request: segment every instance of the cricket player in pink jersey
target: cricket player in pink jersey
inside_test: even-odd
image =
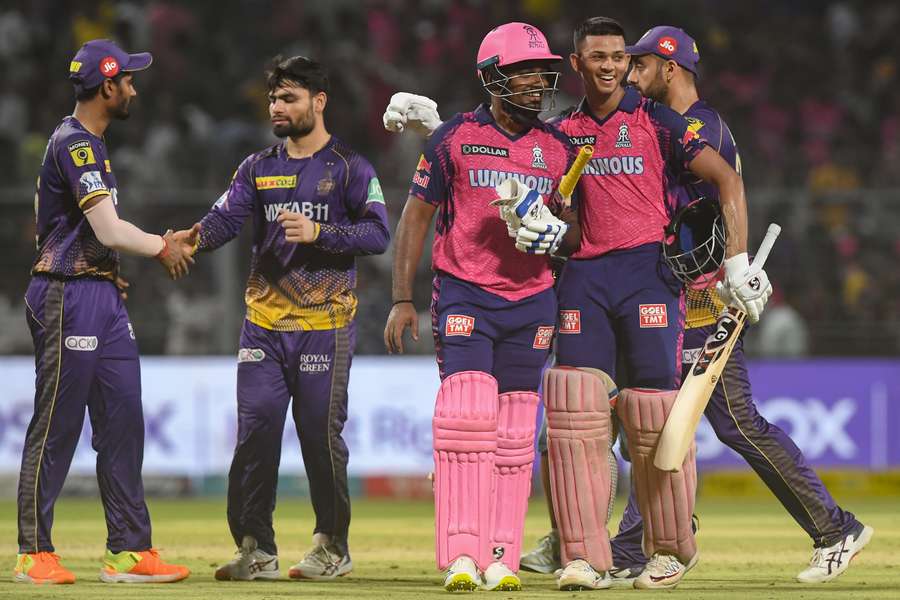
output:
[[[664,260],[661,241],[677,205],[678,179],[689,171],[716,187],[727,233],[724,292],[732,304],[747,312],[752,323],[758,319],[772,290],[764,271],[750,265],[746,251],[747,221],[743,185],[738,174],[689,128],[687,120],[671,109],[621,85],[629,64],[622,26],[611,18],[593,17],[576,28],[570,66],[583,78],[586,97],[556,124],[576,144],[596,147],[579,185],[578,215],[566,235],[567,242],[578,231],[581,243],[564,268],[558,286],[559,313],[558,368],[549,369],[544,382],[552,498],[559,531],[563,569],[557,581],[560,589],[600,589],[611,585],[612,558],[606,525],[612,477],[606,455],[611,432],[610,404],[614,405],[627,435],[639,508],[645,523],[643,546],[652,559],[633,585],[640,588],[672,588],[699,559],[691,522],[696,483],[693,452],[679,474],[662,473],[653,467],[651,452],[673,403],[680,380],[680,355],[684,324],[683,288]],[[440,120],[426,99],[409,95],[393,99],[385,115],[385,127],[396,130],[405,125],[418,129]],[[627,372],[618,376],[629,385],[616,396],[616,358],[621,355]]]
[[[541,197],[550,197],[575,157],[575,150],[564,136],[536,118],[555,91],[558,74],[550,66],[561,58],[551,53],[542,32],[525,23],[508,23],[489,32],[479,48],[477,72],[492,101],[455,116],[435,130],[418,164],[397,233],[393,278],[394,305],[385,327],[385,342],[390,352],[403,352],[402,335],[410,327],[414,341],[418,338],[417,314],[412,299],[414,275],[431,221],[437,212],[432,265],[434,276],[432,322],[441,381],[433,418],[437,564],[447,571],[443,586],[449,591],[522,589],[517,575],[524,520],[530,490],[539,381],[554,332],[557,308],[549,259],[543,254],[559,246],[568,226],[550,214]],[[517,225],[536,215],[546,237],[528,236]],[[507,226],[498,215],[497,196],[510,202],[499,210],[511,224]]]

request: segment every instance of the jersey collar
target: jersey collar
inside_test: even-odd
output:
[[[604,122],[616,112],[620,111],[630,113],[634,113],[640,105],[642,100],[642,96],[638,90],[630,85],[624,88],[625,92],[618,105],[616,110],[611,113],[605,119],[601,120],[594,115],[589,106],[586,97],[582,99],[577,108],[577,112],[587,115],[599,122]]]

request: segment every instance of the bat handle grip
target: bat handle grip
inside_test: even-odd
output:
[[[767,231],[753,260],[753,265],[762,268],[764,265],[781,231],[781,227],[777,223],[772,223],[768,226]]]

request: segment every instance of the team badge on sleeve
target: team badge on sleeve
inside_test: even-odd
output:
[[[384,198],[382,188],[379,180],[377,177],[373,177],[369,183],[366,204],[374,202],[384,204]]]
[[[82,173],[79,179],[79,197],[84,198],[99,191],[106,191],[107,187],[103,180],[99,171],[87,171]]]
[[[68,145],[68,150],[75,166],[80,167],[96,163],[92,148],[90,142],[87,140],[81,140]]]

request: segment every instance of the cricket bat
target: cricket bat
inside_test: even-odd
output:
[[[594,151],[593,145],[586,145],[581,147],[580,151],[568,172],[563,176],[558,187],[558,192],[564,203],[568,207],[571,203],[571,198],[577,183],[581,176],[585,166],[592,156]]]
[[[676,472],[680,470],[694,437],[700,419],[746,321],[746,313],[729,305],[718,319],[715,332],[708,337],[700,354],[680,388],[657,444],[654,460],[655,467],[664,471]],[[763,266],[781,230],[779,225],[773,223],[768,226],[767,232],[753,261],[753,265]]]

